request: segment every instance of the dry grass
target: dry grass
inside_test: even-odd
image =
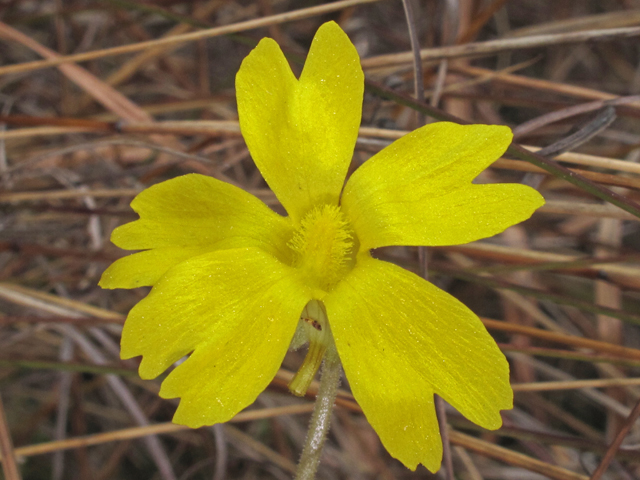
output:
[[[398,0],[336,2],[247,1],[5,0],[0,3],[0,112],[4,126],[0,130],[0,448],[6,479],[182,479],[289,478],[299,455],[314,392],[302,401],[286,393],[286,382],[302,358],[292,352],[269,389],[231,424],[192,431],[169,423],[176,403],[158,398],[159,381],[140,381],[135,362],[118,360],[119,331],[126,313],[147,291],[104,291],[96,286],[102,270],[123,253],[108,242],[111,230],[135,217],[127,203],[146,186],[193,171],[236,183],[274,207],[277,203],[253,164],[238,130],[233,81],[241,60],[263,35],[275,38],[294,59],[303,58],[316,27],[330,18],[339,22],[359,48],[370,84],[354,164],[358,165],[420,120],[397,94],[413,95],[415,67],[404,9]],[[639,230],[640,174],[640,93],[640,0],[426,0],[414,2],[415,35],[421,47],[427,121],[452,115],[469,122],[511,125],[519,142],[573,170],[571,177],[514,150],[481,176],[481,182],[526,182],[536,185],[549,202],[532,219],[495,238],[464,246],[429,249],[430,278],[479,313],[511,362],[516,408],[504,414],[504,427],[495,432],[480,431],[453,411],[448,412],[453,470],[459,479],[640,479],[640,277]],[[340,397],[318,478],[402,479],[430,477],[422,467],[413,473],[388,456],[347,390]],[[418,250],[394,247],[378,255],[418,271]]]

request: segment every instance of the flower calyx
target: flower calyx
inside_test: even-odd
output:
[[[317,300],[311,300],[304,308],[300,318],[301,325],[309,339],[309,344],[308,351],[302,364],[288,386],[290,391],[295,395],[300,396],[305,395],[321,364],[327,350],[335,350],[326,312],[323,304]]]

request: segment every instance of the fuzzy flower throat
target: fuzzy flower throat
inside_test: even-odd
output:
[[[325,292],[329,291],[355,264],[355,257],[357,250],[357,239],[353,230],[337,205],[323,205],[313,209],[302,218],[300,227],[296,230],[292,239],[288,244],[295,253],[295,258],[293,264],[305,276],[308,283]]]

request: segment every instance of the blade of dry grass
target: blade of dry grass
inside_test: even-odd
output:
[[[486,318],[480,318],[487,328],[506,332],[522,334],[549,341],[573,346],[577,348],[584,348],[591,349],[597,352],[608,353],[623,358],[636,360],[640,360],[640,349],[630,348],[615,344],[612,344],[596,340],[552,332],[536,328],[504,322]]]
[[[605,41],[620,38],[633,38],[640,35],[640,27],[620,28],[608,29],[541,35],[537,35],[520,38],[511,38],[492,40],[461,45],[450,46],[420,50],[420,58],[425,61],[479,56],[507,51],[548,46],[554,46],[567,43],[582,43],[592,41]],[[362,61],[363,69],[377,68],[402,65],[411,63],[413,58],[413,52],[403,52],[367,58]],[[4,71],[0,68],[0,74]]]
[[[625,438],[640,416],[640,400],[638,400],[635,406],[629,415],[625,420],[625,422],[607,451],[601,462],[590,478],[590,480],[599,480],[604,474],[609,466],[615,455],[617,450],[621,445]]]
[[[15,450],[14,450],[4,408],[1,397],[0,398],[0,453],[2,456],[2,464],[5,480],[21,480],[21,476],[17,464]]]
[[[640,378],[620,378],[616,379],[601,379],[583,380],[561,381],[518,383],[512,384],[513,392],[546,391],[565,390],[587,388],[600,388],[620,386],[635,386],[640,385]]]
[[[517,139],[522,136],[552,123],[569,118],[573,116],[591,112],[609,106],[621,105],[640,102],[640,95],[631,95],[633,96],[621,97],[611,100],[599,100],[583,104],[576,105],[542,115],[519,125],[513,129],[514,137]]]
[[[64,64],[66,62],[60,62],[58,67],[70,81],[74,82],[88,93],[108,110],[128,121],[152,121],[151,116],[123,95],[84,69],[76,65]],[[55,60],[61,57],[55,52],[45,47],[28,36],[0,21],[0,36],[20,43],[36,52],[44,57]]]
[[[618,278],[624,278],[629,282],[640,287],[640,268],[625,264],[621,265],[608,263],[604,259],[602,265],[599,261],[589,264],[573,264],[579,262],[585,261],[585,256],[571,255],[549,252],[530,250],[491,244],[483,242],[475,242],[471,244],[444,247],[440,247],[445,250],[464,253],[479,258],[487,259],[505,263],[513,263],[534,265],[547,263],[551,266],[560,267],[562,263],[566,263],[566,267],[570,269],[574,267],[581,268],[591,271],[598,275],[604,274]]]
[[[579,361],[599,363],[608,363],[628,366],[633,367],[640,367],[640,360],[635,360],[613,356],[608,356],[589,353],[580,353],[569,350],[562,350],[555,348],[524,346],[501,343],[497,343],[503,352],[517,352],[535,356],[541,356],[545,357],[566,359]]]
[[[510,34],[512,36],[525,36],[541,34],[562,33],[562,32],[588,30],[606,27],[611,28],[639,25],[640,21],[640,10],[636,9],[626,9],[624,10],[593,14],[563,19],[559,19],[513,30]]]
[[[16,456],[23,457],[45,454],[56,451],[85,447],[121,440],[140,438],[152,435],[172,433],[191,429],[185,426],[167,422],[165,423],[133,427],[104,433],[88,435],[81,437],[69,438],[58,441],[46,442],[17,448],[14,452]],[[313,403],[246,411],[240,413],[230,420],[231,423],[257,420],[275,417],[282,415],[297,415],[311,412],[313,408]]]
[[[510,73],[500,73],[484,68],[472,66],[462,66],[456,65],[451,68],[457,72],[475,76],[493,75],[493,78],[498,82],[521,87],[535,91],[545,91],[557,94],[568,95],[574,97],[595,100],[614,100],[620,97],[617,95],[600,91],[595,89],[547,80],[543,79],[527,77]],[[632,103],[631,106],[640,107]]]
[[[432,271],[441,274],[482,285],[486,287],[501,290],[513,291],[525,296],[548,301],[563,305],[569,305],[583,311],[607,315],[624,321],[634,325],[640,325],[640,315],[623,310],[596,305],[589,301],[562,294],[558,294],[537,288],[525,287],[499,279],[495,277],[489,278],[486,276],[477,276],[457,270],[449,269],[444,270],[433,268]]]
[[[76,301],[22,287],[3,284],[0,288],[0,297],[24,304],[50,313],[76,316],[87,313],[102,318],[122,317],[120,315]],[[139,405],[135,398],[121,379],[115,375],[107,374],[106,380],[136,423],[143,426],[149,423],[144,412]],[[101,352],[78,331],[71,325],[54,325],[53,328],[70,337],[93,362],[99,365],[104,365],[108,363],[104,354]],[[150,455],[156,464],[161,475],[167,480],[173,480],[177,479],[164,448],[156,436],[148,436],[144,440]]]
[[[58,57],[54,59],[21,63],[23,64],[0,67],[0,75],[30,71],[56,66],[67,63],[73,63],[146,50],[146,49],[179,44],[264,27],[279,23],[289,22],[332,12],[363,4],[376,2],[381,0],[340,0],[331,3],[265,17],[195,32],[176,35],[155,40],[145,41],[119,47],[114,47],[96,51]],[[618,32],[619,37],[623,32]]]
[[[153,48],[144,51],[127,61],[115,72],[107,77],[105,81],[108,85],[116,86],[122,83],[132,76],[139,68],[161,55],[167,53],[167,47]],[[220,0],[210,0],[202,4],[197,6],[193,14],[193,18],[201,20],[204,19],[222,6],[223,2]],[[182,23],[177,25],[167,32],[163,37],[169,37],[186,33],[193,28],[192,25]],[[174,49],[178,46],[172,46]]]
[[[590,216],[602,218],[608,218],[639,222],[640,218],[632,214],[610,206],[602,204],[570,201],[551,200],[538,210],[542,213],[547,213],[567,215]]]
[[[292,474],[296,472],[296,464],[290,460],[279,454],[240,430],[230,425],[224,425],[224,431],[229,437],[237,442],[239,448],[248,448],[256,452],[271,462],[288,472]]]
[[[539,473],[549,478],[556,480],[589,480],[587,476],[572,472],[563,468],[555,466],[528,456],[461,433],[454,430],[450,430],[450,437],[453,444],[464,447],[466,449],[511,465],[521,467],[533,472]]]

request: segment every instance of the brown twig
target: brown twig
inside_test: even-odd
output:
[[[640,95],[634,95],[608,100],[599,100],[569,107],[542,115],[519,125],[512,130],[516,139],[549,124],[577,115],[590,112],[596,110],[609,106],[621,105],[640,102]]]
[[[491,443],[480,440],[453,430],[450,430],[451,441],[456,445],[462,446],[467,449],[483,455],[515,466],[519,466],[531,471],[539,473],[555,480],[590,480],[586,476],[555,466],[528,456]]]
[[[590,480],[599,480],[606,471],[615,456],[616,452],[635,423],[640,416],[640,400],[638,400],[635,406],[629,415],[625,420],[623,425],[608,449],[597,468],[590,477]]]
[[[427,61],[467,57],[473,57],[521,49],[535,48],[570,43],[582,43],[592,41],[605,41],[620,38],[632,38],[640,35],[640,27],[630,27],[626,28],[607,29],[532,36],[521,38],[510,38],[435,48],[421,50],[420,56],[423,61]],[[364,69],[394,66],[411,63],[413,58],[413,52],[404,52],[402,53],[389,54],[363,59],[362,64]],[[0,75],[4,69],[0,68]]]
[[[21,480],[21,476],[17,464],[14,450],[2,400],[0,397],[0,453],[2,456],[3,461],[2,463],[4,475],[6,480]]]
[[[140,51],[161,46],[176,45],[193,41],[225,35],[272,25],[278,23],[282,23],[320,15],[340,10],[357,5],[376,2],[381,0],[341,0],[335,2],[251,20],[200,31],[166,37],[159,39],[140,42],[128,45],[100,50],[58,57],[53,59],[28,62],[10,66],[0,67],[0,75],[37,70],[63,64],[75,63]],[[617,32],[619,36],[624,32]]]
[[[640,360],[640,350],[621,346],[600,341],[552,332],[536,328],[484,318],[480,318],[487,328],[507,332],[523,334],[550,341],[574,346],[580,348],[586,348],[601,352],[608,353],[635,360]]]

